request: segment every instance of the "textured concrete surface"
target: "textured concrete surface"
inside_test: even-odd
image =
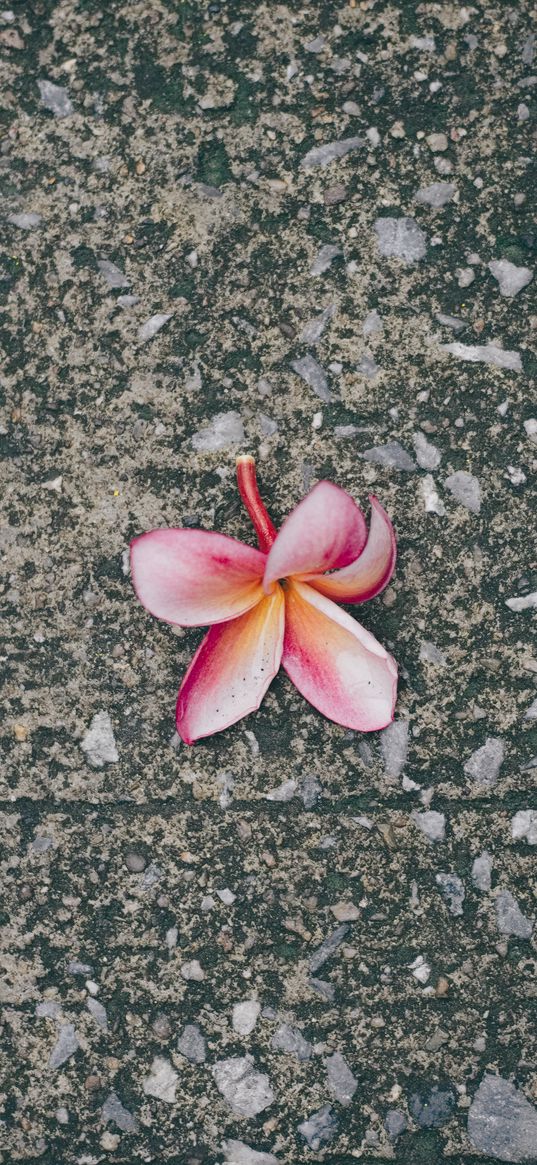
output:
[[[534,875],[537,661],[531,631],[537,592],[531,474],[536,458],[534,307],[535,234],[529,165],[534,147],[536,61],[529,2],[460,4],[312,1],[307,4],[34,0],[0,12],[2,309],[3,587],[6,627],[2,782],[3,1061],[1,1162],[218,1165],[395,1160],[407,1165],[535,1160],[537,1056],[534,1040]],[[393,584],[359,615],[401,663],[396,727],[364,739],[321,719],[281,675],[256,715],[192,749],[177,745],[173,722],[176,687],[202,632],[173,630],[149,618],[132,596],[126,550],[132,535],[161,524],[198,524],[250,539],[252,534],[233,485],[236,452],[255,453],[266,500],[277,522],[319,477],[337,481],[365,505],[373,489],[394,518],[401,553]]]

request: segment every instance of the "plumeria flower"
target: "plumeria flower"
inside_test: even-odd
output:
[[[277,533],[259,494],[253,457],[243,456],[237,460],[238,489],[258,535],[259,550],[217,532],[184,528],[155,529],[134,539],[131,545],[132,578],[137,596],[150,613],[163,621],[182,626],[210,626],[196,652],[179,689],[176,713],[177,731],[186,744],[216,733],[257,709],[281,664],[302,695],[327,718],[354,730],[371,731],[383,728],[393,719],[397,680],[396,662],[369,632],[335,603],[361,603],[376,596],[392,577],[396,554],[395,538],[390,519],[376,498],[372,496],[369,534],[363,514],[347,492],[323,480],[295,507]]]

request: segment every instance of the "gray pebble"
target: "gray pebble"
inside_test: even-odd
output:
[[[241,1057],[232,1057],[218,1061],[211,1068],[217,1087],[233,1112],[240,1116],[249,1117],[255,1116],[273,1103],[275,1096],[267,1075],[256,1071],[252,1055]]]
[[[415,196],[415,200],[419,203],[429,205],[435,208],[441,208],[454,198],[456,191],[456,186],[452,183],[438,182],[418,190]]]
[[[327,325],[333,319],[335,312],[335,305],[330,303],[322,312],[307,323],[302,330],[301,337],[302,342],[309,345],[313,345],[317,343],[321,337]]]
[[[479,514],[481,506],[481,490],[479,481],[475,476],[464,470],[460,470],[451,475],[446,479],[444,484],[456,500],[472,513]]]
[[[98,270],[105,280],[109,287],[114,288],[125,288],[129,286],[129,280],[125,274],[112,262],[108,260],[98,260],[97,263]]]
[[[537,845],[537,810],[531,809],[518,811],[513,817],[511,823],[511,832],[513,840],[518,840],[525,839],[529,845]]]
[[[417,430],[413,436],[413,441],[417,462],[420,467],[427,470],[433,470],[437,468],[441,460],[441,454],[437,447],[428,441],[421,430]]]
[[[349,1105],[359,1084],[342,1054],[337,1051],[324,1060],[327,1073],[328,1088],[337,1101],[345,1106]]]
[[[90,996],[86,1002],[87,1009],[91,1014],[100,1028],[105,1031],[108,1031],[108,1022],[106,1009],[100,1001]]]
[[[493,787],[497,782],[504,757],[504,745],[501,738],[488,737],[483,746],[474,751],[464,764],[464,771],[477,785],[487,788]]]
[[[357,371],[368,379],[373,379],[378,375],[379,367],[373,358],[366,353],[361,358],[357,366]]]
[[[305,357],[291,361],[291,368],[298,374],[320,399],[328,403],[332,398],[332,394],[329,388],[325,373],[312,355],[308,354]]]
[[[364,460],[389,468],[394,468],[402,471],[409,472],[415,471],[416,467],[414,462],[406,450],[396,441],[392,441],[383,446],[372,447],[366,450],[360,455]]]
[[[429,1091],[423,1094],[415,1094],[410,1098],[409,1107],[412,1115],[422,1128],[440,1128],[451,1118],[455,1105],[455,1096],[451,1090],[442,1090],[435,1085]]]
[[[30,212],[26,213],[14,213],[6,216],[7,222],[22,230],[31,230],[40,225],[42,221],[42,216],[37,213]]]
[[[226,1165],[279,1165],[278,1159],[271,1153],[261,1152],[253,1149],[243,1142],[231,1139],[229,1139],[222,1144],[222,1148]]]
[[[498,891],[495,902],[497,924],[499,932],[504,935],[518,937],[522,939],[530,939],[533,931],[533,923],[522,912],[516,900],[509,890]]]
[[[407,217],[381,217],[376,220],[374,227],[377,237],[379,251],[382,256],[399,258],[408,263],[415,263],[424,258],[426,253],[426,238],[424,233],[413,218]]]
[[[114,1123],[121,1131],[134,1133],[138,1131],[138,1122],[134,1116],[123,1106],[115,1092],[111,1091],[103,1104],[101,1112],[102,1121],[105,1125],[109,1122]]]
[[[499,287],[500,295],[504,297],[511,298],[515,296],[526,286],[530,283],[533,278],[533,274],[532,270],[526,267],[518,267],[506,259],[492,261],[488,265],[489,269],[494,277],[498,281]]]
[[[206,1041],[198,1025],[192,1024],[186,1025],[178,1039],[177,1046],[179,1052],[191,1063],[198,1064],[205,1062],[206,1056]]]
[[[243,444],[245,439],[244,427],[240,414],[234,410],[229,412],[216,414],[208,425],[197,432],[192,437],[192,446],[198,452],[217,452],[238,444]]]
[[[446,820],[444,814],[433,810],[429,810],[422,812],[414,810],[411,815],[412,819],[419,828],[432,842],[443,841],[445,837],[445,830]]]
[[[386,1114],[384,1122],[385,1129],[390,1139],[395,1141],[407,1128],[407,1119],[405,1115],[401,1110],[391,1109]]]
[[[349,924],[341,924],[326,938],[314,952],[310,959],[309,967],[311,972],[315,973],[340,947],[350,929]]]
[[[143,1090],[146,1095],[152,1096],[168,1103],[175,1103],[178,1075],[169,1060],[158,1056],[153,1059],[149,1076],[143,1080]]]
[[[312,1049],[311,1045],[303,1036],[300,1030],[286,1023],[280,1025],[274,1034],[271,1041],[272,1050],[284,1052],[294,1056],[299,1060],[306,1061],[311,1057]]]
[[[110,717],[108,711],[102,710],[94,715],[89,728],[82,739],[81,748],[86,754],[89,764],[95,768],[100,768],[105,765],[118,763],[119,759],[114,734]]]
[[[343,253],[341,246],[333,244],[324,244],[319,250],[310,268],[310,274],[317,276],[323,274],[328,270],[335,258],[340,257]]]
[[[311,1149],[317,1150],[332,1142],[338,1131],[338,1123],[334,1111],[330,1105],[326,1104],[298,1126],[298,1132],[304,1138]]]
[[[57,118],[70,116],[73,112],[73,106],[67,89],[59,86],[47,80],[39,80],[37,82],[40,94],[41,104],[52,112]]]
[[[365,339],[366,338],[373,335],[381,335],[384,329],[381,318],[378,312],[374,309],[367,314],[364,320],[362,327],[362,333]]]
[[[134,851],[129,851],[125,858],[125,863],[129,871],[135,873],[140,873],[145,869],[147,862],[144,855]]]
[[[51,1052],[48,1062],[49,1069],[56,1069],[68,1060],[78,1049],[80,1045],[73,1024],[65,1024],[60,1029],[57,1041]]]
[[[169,313],[156,313],[138,328],[138,338],[140,342],[145,343],[154,337],[173,316]]]
[[[447,872],[440,872],[436,874],[435,879],[443,895],[447,902],[449,911],[455,916],[463,914],[463,904],[465,896],[465,890],[463,882],[458,876],[453,873]]]
[[[386,775],[397,778],[401,773],[407,760],[409,742],[409,722],[405,720],[395,720],[380,732],[380,745]]]
[[[534,1161],[537,1143],[537,1110],[514,1084],[496,1075],[486,1074],[474,1096],[468,1115],[468,1136],[473,1146],[481,1152],[503,1162],[521,1163]]]
[[[483,892],[488,892],[491,887],[491,877],[493,861],[491,856],[487,851],[483,851],[480,855],[475,858],[472,867],[471,874],[473,883],[475,888]]]
[[[522,362],[519,352],[503,349],[492,343],[483,346],[475,345],[465,345],[458,342],[442,345],[442,350],[464,361],[483,363],[501,368],[520,372],[523,371]]]
[[[340,159],[349,153],[364,147],[366,143],[361,137],[351,137],[310,149],[301,162],[301,167],[306,170],[318,167],[324,167],[334,161]]]

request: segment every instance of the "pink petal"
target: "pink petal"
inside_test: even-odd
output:
[[[306,581],[317,590],[338,602],[349,603],[363,602],[372,598],[384,589],[393,574],[396,558],[396,544],[394,531],[389,517],[376,498],[371,496],[371,515],[369,535],[364,550],[356,560],[333,574],[321,576],[316,574],[308,576]]]
[[[140,536],[131,542],[131,566],[134,588],[141,603],[156,617],[168,622],[186,626],[207,625],[232,619],[254,606],[264,594],[261,584],[266,558],[261,552],[225,535],[201,530],[168,528],[155,530]]]
[[[397,671],[395,661],[368,631],[328,599],[306,584],[293,580],[286,584],[286,627],[282,664],[293,683],[307,700],[328,718],[347,727],[362,731],[372,731],[383,728],[392,721],[396,697]]]
[[[268,554],[263,584],[266,590],[273,581],[297,574],[321,571],[346,565],[359,555],[366,541],[366,527],[364,517],[354,501],[343,489],[324,481],[317,484],[289,515],[277,536]]]
[[[200,645],[184,678],[179,692],[176,715],[177,731],[187,744],[222,730],[258,708],[269,685],[279,669],[283,646],[284,622],[284,600],[282,588],[278,586],[270,596],[264,596],[253,609],[231,621],[212,627]]]

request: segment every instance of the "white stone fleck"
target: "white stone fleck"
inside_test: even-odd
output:
[[[113,1122],[121,1131],[128,1132],[134,1132],[138,1131],[138,1122],[134,1116],[124,1107],[115,1092],[111,1091],[103,1104],[101,1112],[101,1118],[103,1123]]]
[[[119,759],[111,721],[108,711],[101,710],[94,715],[89,728],[82,739],[81,748],[86,754],[89,764],[95,768],[100,768],[107,764],[116,764]]]
[[[179,1076],[168,1059],[158,1056],[153,1059],[149,1076],[143,1080],[143,1090],[146,1095],[152,1096],[169,1103],[174,1103],[176,1098],[176,1092]]]
[[[328,324],[333,318],[335,314],[335,305],[330,303],[322,312],[307,323],[302,330],[301,337],[302,342],[308,345],[315,345],[320,339]]]
[[[418,203],[430,205],[434,208],[441,208],[454,198],[456,191],[456,186],[452,183],[438,182],[419,189],[415,195],[415,199]]]
[[[237,896],[228,888],[224,888],[216,891],[218,897],[224,905],[231,906],[234,902]]]
[[[237,1140],[229,1139],[222,1144],[222,1151],[224,1152],[226,1165],[279,1165],[279,1159],[275,1157],[272,1153],[260,1152]]]
[[[342,1054],[338,1050],[324,1060],[327,1073],[327,1081],[329,1090],[338,1102],[345,1106],[350,1104],[358,1086],[358,1082]]]
[[[298,1125],[298,1132],[306,1141],[309,1147],[315,1151],[330,1143],[338,1132],[338,1123],[334,1111],[330,1105],[326,1104]]]
[[[325,374],[322,368],[310,353],[306,355],[307,356],[291,361],[291,367],[312,390],[320,399],[326,402],[331,402],[332,396]]]
[[[259,1002],[253,999],[238,1002],[233,1006],[232,1015],[232,1026],[234,1031],[238,1034],[245,1036],[249,1035],[254,1029],[260,1014],[261,1006]]]
[[[499,287],[500,295],[504,297],[512,298],[518,294],[522,289],[530,283],[533,278],[533,271],[526,267],[519,267],[505,259],[490,261],[488,266],[494,278],[498,281]]]
[[[180,973],[185,980],[199,982],[205,980],[205,973],[198,960],[194,959],[186,962],[180,967]]]
[[[172,313],[156,313],[140,326],[138,333],[138,338],[140,342],[146,342],[153,338],[164,326],[172,317]]]
[[[463,914],[463,904],[465,896],[465,890],[464,885],[459,876],[451,872],[440,872],[435,875],[435,879],[439,888],[447,903],[450,913],[456,916]]]
[[[109,287],[114,288],[125,288],[129,286],[129,279],[114,263],[109,260],[104,259],[97,261],[98,270],[105,280]]]
[[[493,862],[491,854],[487,851],[484,851],[474,859],[471,871],[472,880],[475,888],[483,892],[488,892],[491,888],[491,878]]]
[[[425,511],[428,513],[434,513],[440,516],[445,516],[446,511],[444,503],[440,499],[437,488],[432,475],[428,474],[419,481],[419,487],[423,498]]]
[[[468,1115],[468,1136],[474,1148],[496,1160],[514,1163],[529,1163],[535,1159],[535,1147],[537,1143],[537,1110],[514,1084],[496,1075],[486,1074],[474,1096]]]
[[[503,935],[529,939],[533,930],[533,924],[521,911],[517,901],[510,891],[503,889],[497,892],[495,903],[498,931]]]
[[[385,772],[388,776],[397,777],[401,774],[407,758],[409,742],[409,722],[405,720],[395,720],[381,731],[380,743]]]
[[[431,470],[436,469],[440,463],[442,454],[439,449],[433,444],[429,442],[421,430],[417,430],[413,435],[413,442],[416,455],[416,459],[420,468]]]
[[[529,418],[523,423],[526,434],[529,439],[533,444],[537,444],[537,418]]]
[[[204,1063],[206,1058],[206,1041],[198,1025],[194,1024],[187,1024],[178,1039],[177,1046],[179,1052],[190,1062],[196,1064]]]
[[[523,368],[519,352],[504,349],[492,343],[482,346],[465,345],[459,342],[454,342],[446,345],[441,345],[442,350],[464,361],[483,363],[505,369],[521,372]]]
[[[56,1043],[49,1056],[48,1065],[49,1069],[57,1069],[71,1057],[80,1047],[75,1028],[73,1024],[65,1024],[60,1027],[58,1038]]]
[[[297,787],[297,782],[293,779],[289,779],[277,787],[265,794],[265,799],[275,802],[287,802],[293,799],[296,793]]]
[[[273,1036],[271,1042],[271,1046],[273,1050],[284,1052],[295,1057],[301,1061],[306,1061],[310,1059],[312,1051],[311,1045],[304,1037],[299,1029],[287,1023],[283,1023],[278,1027]]]
[[[495,737],[488,737],[483,746],[474,751],[464,764],[464,772],[481,787],[490,788],[496,784],[504,757],[504,744],[502,739]]]
[[[531,720],[537,720],[537,696],[535,699],[525,712],[524,719]]]
[[[470,266],[463,268],[457,268],[455,271],[455,275],[457,279],[458,286],[462,289],[469,287],[475,280],[475,273]]]
[[[481,506],[481,490],[479,480],[472,474],[463,470],[458,470],[446,479],[444,484],[456,500],[472,513],[479,514]]]
[[[326,244],[321,246],[310,268],[310,274],[317,276],[325,273],[329,268],[334,259],[342,255],[343,253],[341,246],[334,244]]]
[[[256,1071],[253,1056],[247,1055],[243,1057],[232,1057],[218,1061],[213,1066],[212,1071],[217,1087],[234,1113],[240,1116],[253,1117],[273,1103],[275,1096],[267,1075]]]
[[[444,841],[445,837],[445,832],[446,820],[444,814],[434,810],[420,811],[414,810],[411,815],[413,821],[427,838],[432,842]]]
[[[524,596],[516,596],[506,600],[506,606],[511,610],[517,613],[537,607],[537,592],[533,592]]]
[[[442,651],[432,642],[424,640],[421,644],[420,647],[419,657],[421,661],[429,663],[439,667],[445,667],[447,662],[446,657]]]
[[[382,320],[377,310],[373,308],[367,315],[364,320],[362,327],[362,331],[364,338],[367,338],[374,335],[378,335],[382,334],[384,329]]]
[[[245,438],[243,423],[240,415],[236,410],[223,413],[216,414],[208,425],[193,435],[192,440],[193,448],[198,452],[217,452],[244,442]]]
[[[405,449],[396,441],[391,441],[385,445],[372,447],[366,450],[360,455],[363,459],[375,464],[378,464],[384,467],[397,469],[401,471],[410,472],[414,471],[416,467],[413,460]]]
[[[67,117],[73,113],[73,106],[67,89],[47,80],[38,80],[37,84],[39,89],[41,104],[52,112],[57,117]]]
[[[379,251],[382,256],[399,258],[408,263],[415,263],[424,258],[426,253],[426,236],[415,220],[409,217],[381,217],[376,220],[374,227],[377,237]]]
[[[350,922],[355,921],[360,918],[360,910],[356,907],[354,903],[347,901],[341,901],[330,907],[331,912],[338,922]]]
[[[379,367],[370,354],[366,353],[361,357],[356,370],[368,379],[373,379],[378,375]]]
[[[431,968],[422,955],[418,955],[414,962],[409,965],[409,969],[414,977],[421,983],[424,984],[428,981],[431,973]]]
[[[511,826],[512,838],[515,840],[526,839],[527,843],[531,845],[537,845],[537,810],[531,809],[526,810],[520,810],[512,817]]]
[[[40,225],[42,221],[42,217],[39,213],[29,212],[27,213],[13,213],[6,216],[9,223],[22,230],[31,230]]]
[[[106,1009],[103,1004],[96,999],[90,996],[86,1002],[87,1009],[91,1014],[100,1028],[105,1031],[108,1031],[108,1022]]]
[[[362,137],[351,137],[329,143],[310,149],[301,161],[301,167],[304,169],[311,169],[317,167],[324,167],[336,160],[340,159],[349,153],[366,146]]]

